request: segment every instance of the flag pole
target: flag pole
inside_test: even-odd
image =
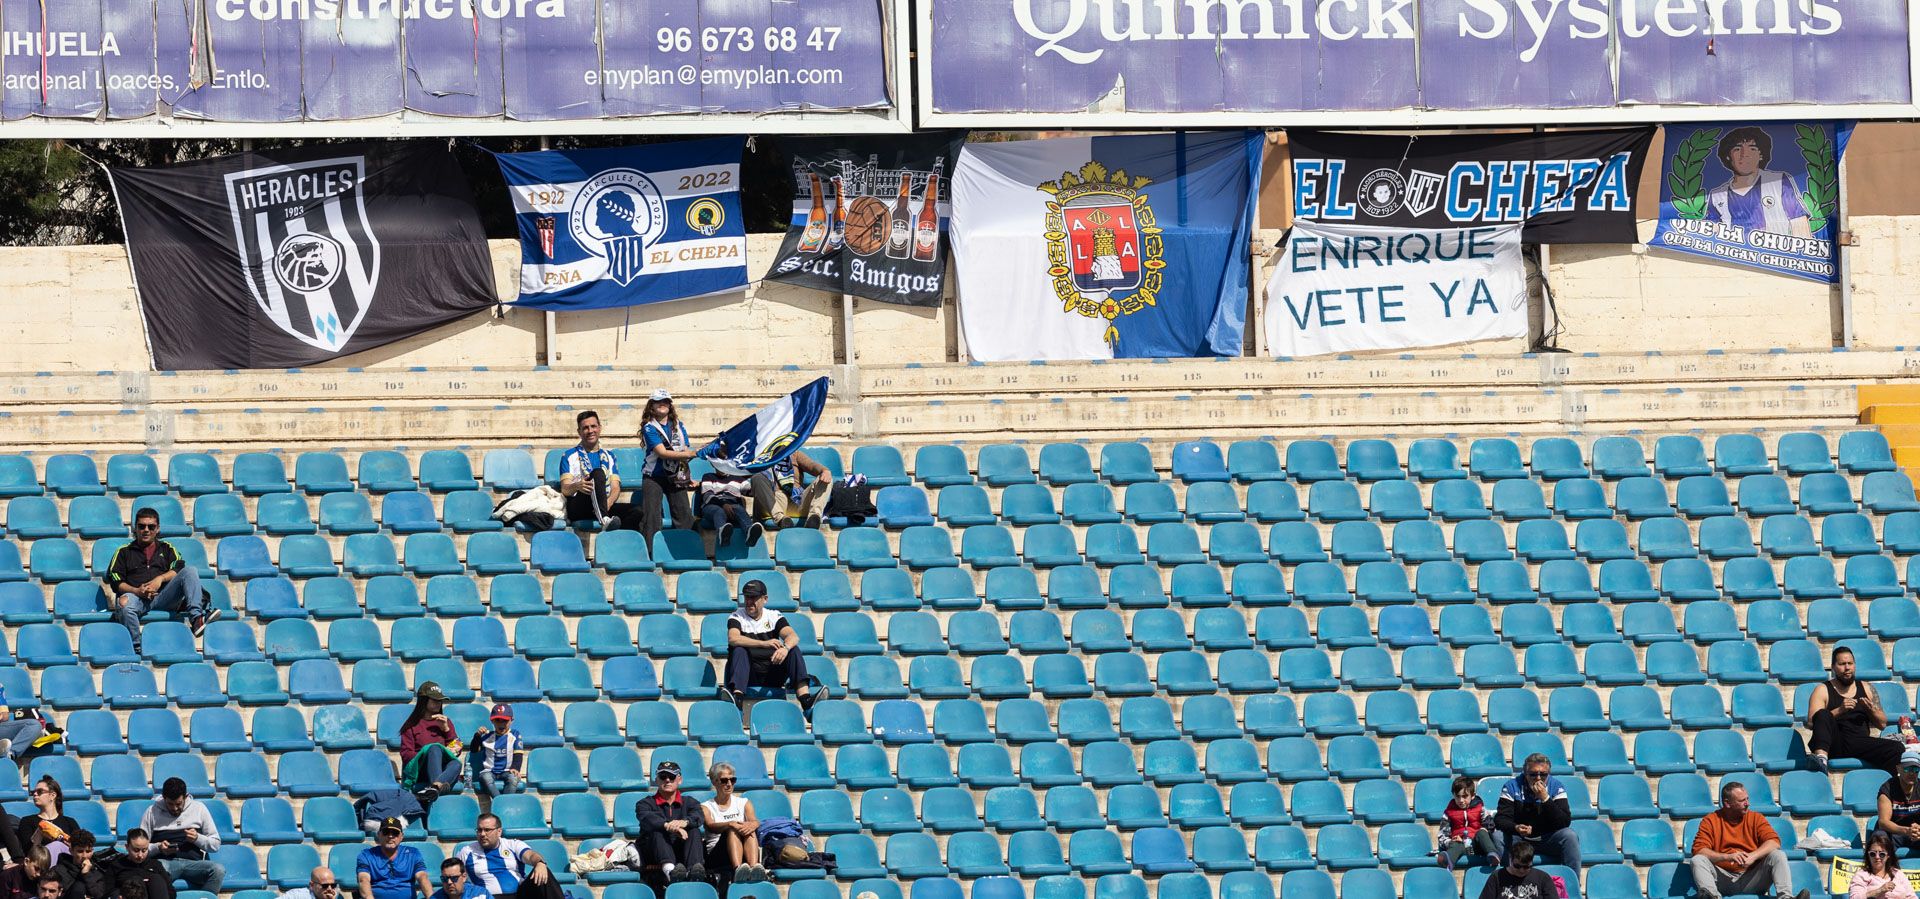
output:
[[[1837,220],[1833,234],[1836,243],[1840,310],[1840,345],[1843,349],[1852,350],[1854,342],[1854,321],[1853,292],[1851,280],[1851,246],[1854,239],[1850,231],[1848,208],[1847,167],[1846,157],[1842,153],[1837,160],[1836,175],[1837,179],[1836,190]]]
[[[557,340],[557,313],[550,309],[543,312],[544,341],[544,364],[551,366],[557,363],[560,357],[556,344]],[[549,136],[542,135],[539,140],[539,150],[544,151],[551,150]]]

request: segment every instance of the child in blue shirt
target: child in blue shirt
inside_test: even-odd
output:
[[[474,782],[482,813],[491,813],[492,796],[505,794],[516,794],[524,791],[523,773],[526,753],[524,742],[518,731],[512,728],[513,712],[507,703],[493,705],[490,715],[493,730],[478,730],[469,744],[473,758]]]

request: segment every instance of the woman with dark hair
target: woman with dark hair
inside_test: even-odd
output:
[[[1874,830],[1867,837],[1864,849],[1864,866],[1852,875],[1847,892],[1848,899],[1916,899],[1916,895],[1908,879],[1895,860],[1895,848],[1891,836],[1884,831]]]
[[[687,464],[699,454],[690,444],[687,430],[678,418],[671,395],[666,389],[656,389],[651,395],[644,414],[641,438],[646,451],[640,486],[640,531],[649,543],[662,526],[661,504],[664,498],[670,508],[674,529],[692,529],[691,496],[693,485]]]
[[[436,682],[422,683],[416,693],[416,704],[400,728],[401,743],[402,785],[416,793],[423,806],[429,806],[442,793],[452,791],[462,776],[462,744],[443,710],[446,698]]]
[[[63,793],[59,784],[49,775],[45,775],[31,788],[30,798],[37,812],[20,820],[17,832],[19,842],[24,851],[53,842],[64,842],[68,836],[79,829],[78,822],[64,814]]]

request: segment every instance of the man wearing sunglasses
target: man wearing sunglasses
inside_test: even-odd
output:
[[[1550,774],[1551,762],[1544,754],[1534,753],[1525,758],[1520,775],[1503,786],[1500,792],[1494,826],[1496,847],[1500,858],[1506,858],[1521,845],[1529,846],[1532,854],[1545,854],[1553,860],[1574,870],[1577,877],[1581,863],[1581,855],[1576,835],[1570,826],[1572,819],[1567,792],[1562,784]]]
[[[339,899],[339,884],[335,875],[329,867],[322,866],[311,869],[307,886],[293,889],[281,894],[277,899]]]
[[[1535,853],[1532,844],[1522,842],[1514,845],[1508,854],[1507,863],[1495,871],[1485,882],[1478,899],[1555,899],[1559,894],[1551,877],[1534,867]]]
[[[1737,781],[1728,781],[1720,788],[1721,807],[1702,819],[1692,845],[1689,863],[1699,899],[1718,899],[1725,894],[1764,894],[1770,885],[1775,897],[1786,897],[1792,893],[1790,868],[1776,832],[1764,816],[1751,811],[1748,789]],[[1808,892],[1802,891],[1793,899],[1808,899]]]
[[[114,552],[105,581],[111,594],[114,617],[130,632],[135,653],[141,650],[141,617],[149,611],[175,612],[183,610],[194,636],[202,634],[207,624],[219,617],[219,611],[210,607],[194,568],[185,564],[180,555],[168,541],[158,539],[159,514],[149,507],[136,512],[132,530],[132,541]]]
[[[638,843],[646,879],[663,895],[667,885],[673,882],[705,880],[704,815],[700,801],[682,792],[682,773],[679,765],[671,760],[658,763],[653,779],[657,791],[654,795],[636,801],[636,812],[640,834]]]

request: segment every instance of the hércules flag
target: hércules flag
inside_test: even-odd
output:
[[[903,305],[936,306],[942,302],[947,266],[946,235],[951,193],[951,171],[965,136],[964,132],[943,132],[921,135],[803,138],[782,141],[793,173],[793,202],[789,230],[765,279]]]
[[[767,406],[726,430],[700,451],[700,455],[711,459],[715,468],[725,473],[737,475],[766,469],[783,460],[801,447],[811,435],[826,406],[830,384],[830,378],[821,377]]]
[[[955,171],[952,235],[959,281],[960,318],[970,354],[981,361],[1240,355],[1248,291],[1248,250],[1260,163],[1260,135],[1256,130],[1086,137],[966,145]]]
[[[516,305],[553,309],[590,309],[650,303],[740,289],[747,283],[744,227],[738,193],[744,137],[594,149],[495,154],[514,202],[522,248],[521,292]]]
[[[391,343],[493,306],[495,300],[491,260],[467,179],[444,143],[372,142],[245,153],[166,167],[110,169],[153,363],[160,370],[283,368],[306,366]]]

